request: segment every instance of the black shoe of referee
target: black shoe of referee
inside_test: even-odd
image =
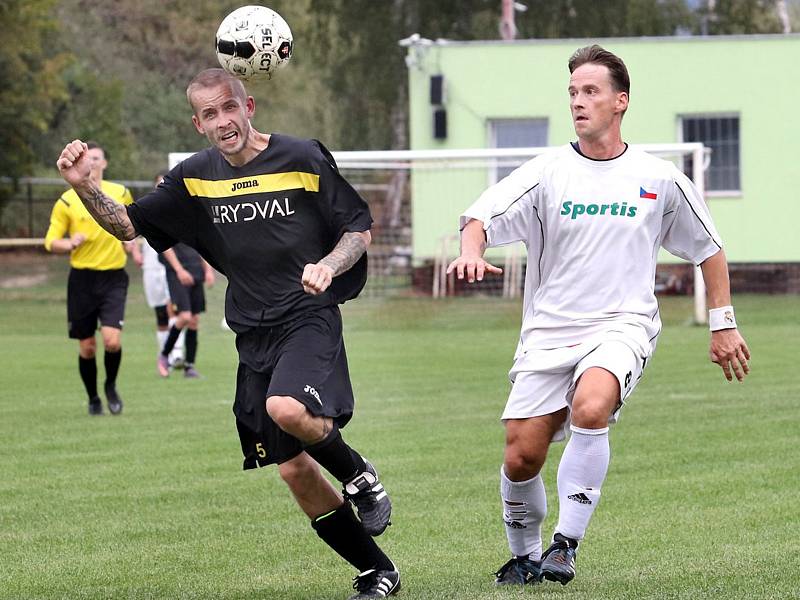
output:
[[[123,406],[123,402],[116,389],[115,385],[106,383],[104,386],[106,396],[109,410],[112,415],[118,415],[122,412]]]
[[[390,523],[392,505],[387,493],[379,480],[377,472],[371,464],[365,460],[366,470],[344,484],[343,497],[348,500],[356,507],[359,518],[366,532],[372,536],[379,536]]]
[[[94,416],[103,415],[103,407],[100,398],[97,396],[95,396],[89,400],[88,407],[88,414]]]

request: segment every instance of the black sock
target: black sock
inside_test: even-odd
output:
[[[97,389],[97,367],[95,357],[89,358],[84,358],[79,355],[79,372],[89,398],[92,399],[98,396]]]
[[[117,377],[121,361],[122,350],[121,347],[118,351],[114,352],[106,350],[104,354],[104,365],[106,373],[106,377],[105,386],[114,386],[116,382]]]
[[[195,362],[198,344],[198,331],[195,329],[187,329],[184,342],[185,346],[185,362],[189,365],[193,365]]]
[[[337,509],[312,520],[311,525],[321,539],[346,561],[362,572],[372,569],[389,570],[394,569],[393,563],[378,546],[370,535],[365,532],[362,526],[355,516],[349,503],[345,502]]]
[[[164,346],[161,352],[162,355],[168,357],[170,353],[173,349],[182,329],[177,329],[174,325],[170,328],[168,336],[164,344]]]
[[[342,438],[339,429],[334,424],[334,429],[321,441],[303,448],[309,455],[332,475],[341,482],[346,482],[365,470],[366,466],[362,457],[345,443]]]

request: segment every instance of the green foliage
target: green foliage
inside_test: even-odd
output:
[[[777,33],[782,31],[778,17],[775,0],[716,0],[713,12],[705,8],[701,8],[699,12],[701,20],[707,33],[713,35],[738,34]]]
[[[70,63],[70,56],[57,42],[57,24],[52,10],[56,0],[6,0],[0,4],[0,46],[2,53],[0,64],[0,175],[18,177],[30,173],[35,163],[34,141],[47,131],[57,106],[69,96],[60,72]]]
[[[396,0],[390,3],[367,0],[310,0],[311,27],[306,33],[318,71],[328,93],[328,103],[342,116],[335,123],[334,138],[338,140],[342,149],[381,149],[407,147],[407,74],[404,59],[406,51],[397,42],[416,32],[427,38],[486,39],[496,37],[498,3],[485,0],[464,0],[460,2],[427,2],[416,0]]]
[[[679,30],[688,28],[693,24],[692,14],[684,0],[606,0],[601,3],[591,0],[530,0],[523,3],[530,7],[528,11],[518,16],[519,37],[547,38],[600,37],[650,36],[672,36]]]
[[[97,141],[106,150],[109,166],[105,176],[112,179],[128,177],[123,168],[135,159],[135,138],[127,127],[123,112],[124,88],[121,81],[90,71],[84,63],[75,62],[58,75],[65,81],[68,96],[58,106],[49,124],[49,135],[40,137],[33,146],[44,163],[50,176],[54,176],[54,162],[66,142],[76,138]]]

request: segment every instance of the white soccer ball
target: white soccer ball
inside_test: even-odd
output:
[[[243,80],[262,79],[271,79],[277,70],[285,66],[292,56],[293,36],[287,23],[278,13],[266,7],[253,5],[238,8],[224,18],[217,31],[215,47],[219,62],[226,71]]]

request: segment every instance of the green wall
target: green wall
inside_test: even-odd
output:
[[[796,184],[800,171],[800,35],[771,35],[763,36],[736,36],[494,42],[443,42],[421,50],[410,48],[409,57],[417,60],[409,68],[411,149],[488,148],[489,144],[488,119],[545,117],[549,119],[548,145],[560,145],[575,139],[566,92],[569,75],[566,62],[574,49],[596,42],[624,58],[631,77],[630,107],[623,122],[623,138],[630,143],[663,143],[679,141],[679,115],[702,113],[738,113],[740,120],[741,194],[735,197],[709,197],[709,204],[730,262],[769,262],[800,261],[800,188]],[[456,232],[458,215],[485,188],[487,177],[460,173],[451,178],[452,186],[440,181],[433,187],[414,174],[413,212],[414,258],[418,262],[435,254],[440,236]],[[443,142],[432,138],[432,108],[429,102],[429,76],[442,73],[445,78],[448,137]],[[672,260],[665,252],[661,260]]]

